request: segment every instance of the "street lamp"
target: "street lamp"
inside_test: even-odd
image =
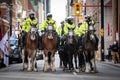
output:
[[[104,0],[101,0],[101,32],[103,32],[101,36],[101,61],[104,61]]]

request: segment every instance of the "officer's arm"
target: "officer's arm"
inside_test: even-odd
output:
[[[35,25],[38,29],[38,22],[39,21],[35,20],[34,19],[33,24],[35,24]]]
[[[40,29],[41,31],[45,30],[45,29],[47,25],[46,26],[46,21],[44,21]]]
[[[25,31],[27,27],[26,26],[27,22],[25,20],[22,26],[22,31]]]
[[[81,25],[79,29],[80,33],[80,35],[85,34],[85,29],[84,25]]]
[[[68,32],[68,28],[66,24],[65,23],[64,32],[65,36]]]
[[[58,31],[56,30],[57,26],[56,21],[54,24],[54,30]]]
[[[61,26],[60,25],[57,29],[57,32],[60,37],[61,35],[61,31],[60,30]]]

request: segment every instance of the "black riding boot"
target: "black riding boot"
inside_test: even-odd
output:
[[[82,35],[78,38],[78,42],[77,47],[79,49],[83,49],[82,44],[82,36],[84,35]]]
[[[40,37],[38,32],[37,31],[38,41],[38,48],[40,51]]]
[[[22,42],[22,46],[23,48],[26,44],[26,40],[27,32],[23,32]]]
[[[60,43],[60,38],[61,37],[57,36],[57,51],[59,49]]]
[[[98,50],[98,46],[99,40],[97,36],[95,35],[96,42],[95,46],[95,50]]]

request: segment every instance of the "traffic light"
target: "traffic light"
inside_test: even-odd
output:
[[[77,2],[74,4],[74,15],[76,16],[80,16],[81,10],[81,3]]]

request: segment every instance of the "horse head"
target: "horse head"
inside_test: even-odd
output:
[[[88,29],[82,38],[82,43],[85,48],[85,44],[86,46],[86,47],[90,49],[90,47],[91,49],[93,45],[94,46],[96,42],[95,35],[94,37],[94,32],[95,30],[93,25],[90,25],[88,28]]]
[[[68,28],[67,41],[68,44],[73,44],[74,40],[74,29],[76,28]]]
[[[94,35],[95,29],[93,25],[90,25],[88,29],[88,30],[87,34],[90,40],[95,40],[95,36]]]
[[[37,34],[37,30],[36,26],[31,26],[30,33],[30,38],[31,40],[35,40],[37,36],[36,32]]]
[[[47,29],[46,30],[46,34],[48,38],[49,39],[53,39],[54,35],[54,30],[53,23],[49,23]]]

